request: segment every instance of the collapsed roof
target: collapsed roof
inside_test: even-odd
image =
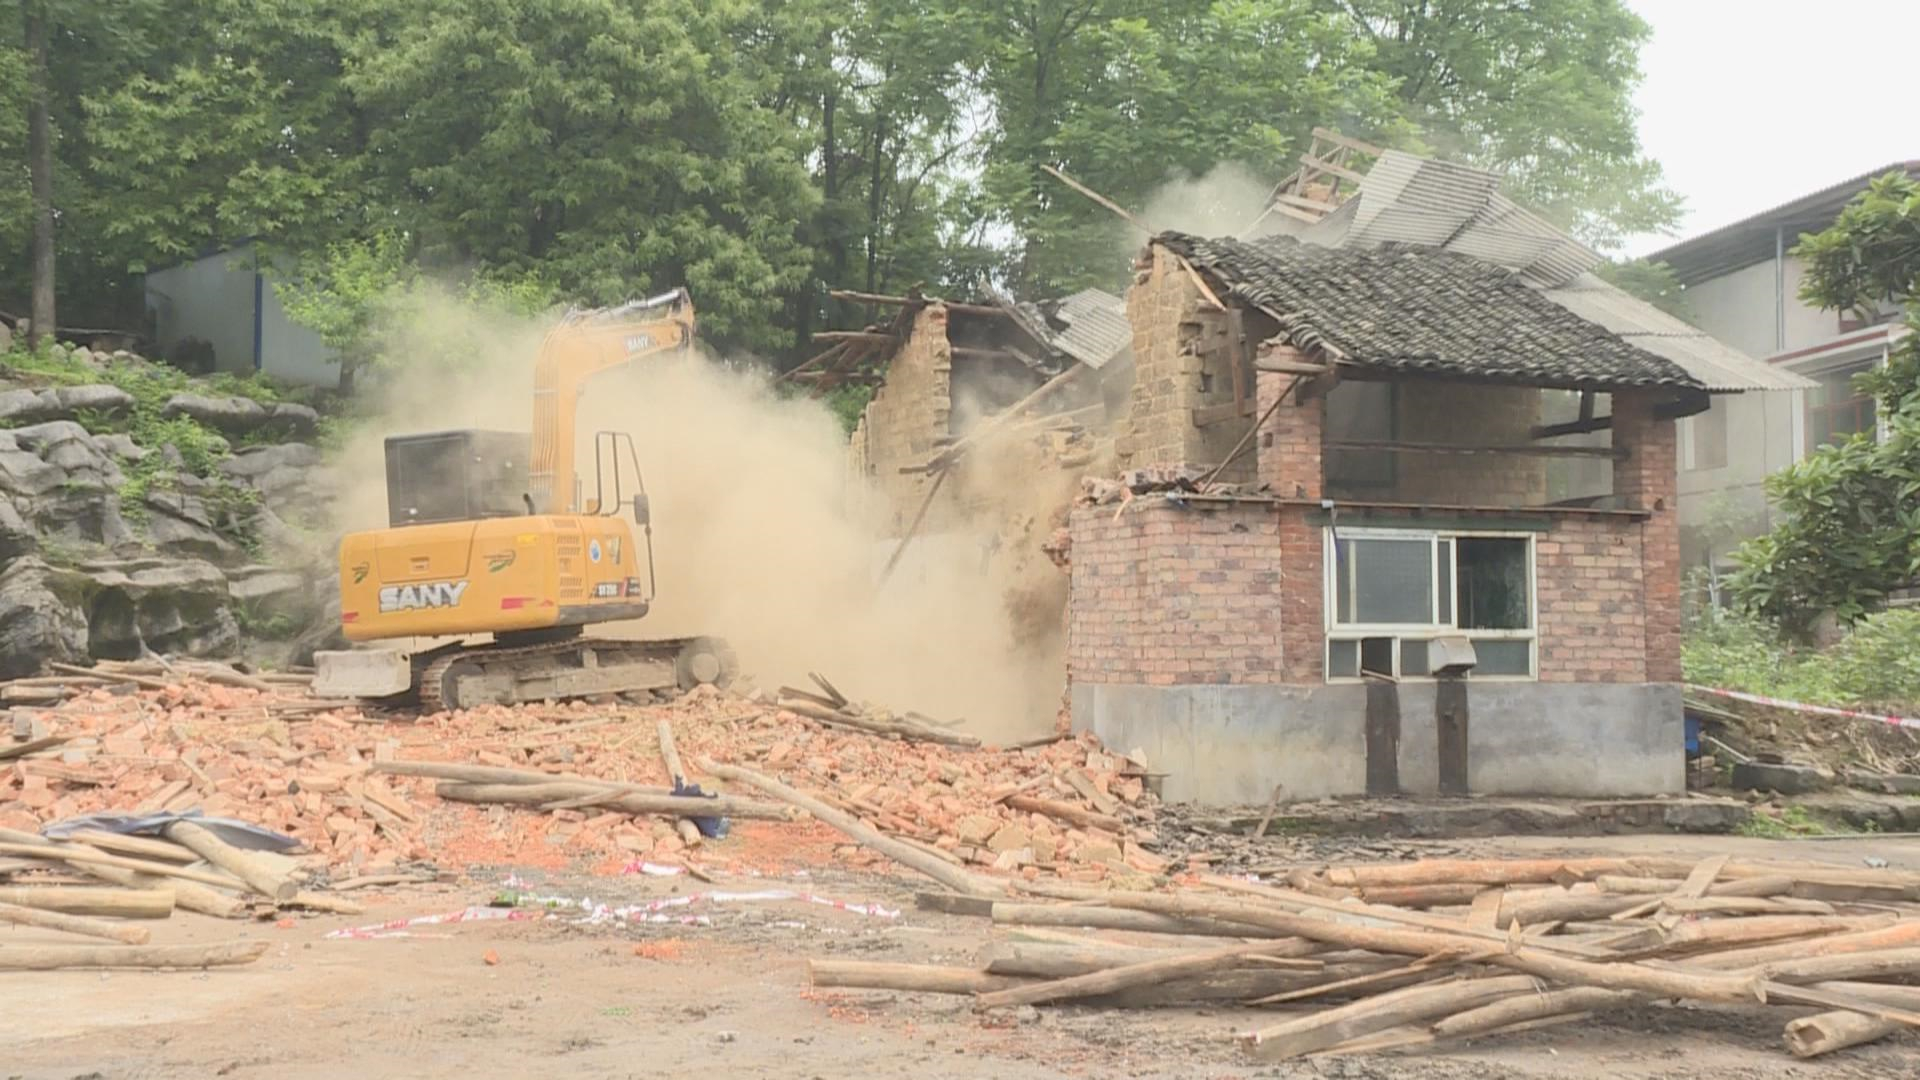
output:
[[[1413,244],[1466,256],[1506,269],[1545,299],[1631,345],[1680,366],[1702,388],[1712,392],[1806,388],[1812,384],[1797,375],[1770,366],[1728,346],[1708,334],[1612,286],[1592,272],[1604,259],[1500,193],[1495,173],[1393,150],[1384,150],[1361,180],[1359,191],[1324,218],[1306,226],[1279,224],[1305,242],[1332,249],[1371,249],[1387,244]]]
[[[1322,351],[1343,363],[1384,370],[1580,390],[1650,387],[1701,388],[1701,383],[1680,366],[1635,345],[1557,305],[1515,273],[1485,260],[1439,248],[1392,242],[1375,247],[1326,247],[1279,235],[1249,242],[1165,233],[1156,240],[1227,286],[1233,296],[1273,317],[1293,346]]]

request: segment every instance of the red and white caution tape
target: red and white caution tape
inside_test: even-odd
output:
[[[1904,728],[1920,729],[1920,719],[1888,716],[1838,708],[1797,702],[1738,691],[1689,684],[1686,690],[1757,704],[1788,709],[1806,713],[1877,722]]]
[[[339,929],[324,935],[329,939],[371,939],[412,936],[407,932],[411,927],[467,922],[508,920],[530,920],[542,918],[542,913],[514,908],[472,906],[457,911],[404,918],[361,927]]]

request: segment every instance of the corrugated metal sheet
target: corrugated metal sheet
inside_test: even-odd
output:
[[[1543,290],[1546,296],[1571,312],[1681,366],[1713,392],[1808,389],[1814,385],[1810,380],[1746,355],[1677,318],[1614,287],[1592,273],[1585,273],[1563,286]]]
[[[1124,301],[1118,296],[1096,289],[1088,289],[1061,299],[1051,314],[1054,322],[1064,326],[1051,337],[1055,347],[1097,371],[1132,344],[1132,328],[1126,316]]]

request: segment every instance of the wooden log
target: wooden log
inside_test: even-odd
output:
[[[1028,904],[999,902],[992,905],[992,919],[997,926],[1041,926],[1117,930],[1177,935],[1270,939],[1290,936],[1275,931],[1215,919],[1174,917],[1151,912],[1089,906],[1049,904]]]
[[[488,766],[437,762],[389,761],[372,763],[373,772],[481,784],[546,784],[564,782],[585,784],[637,794],[671,795],[671,788],[594,778],[568,773],[553,773]]]
[[[97,849],[145,859],[186,864],[199,861],[199,856],[184,847],[165,840],[93,830],[80,830],[65,838],[71,842],[84,844]]]
[[[1644,995],[1631,992],[1590,987],[1547,989],[1531,988],[1511,997],[1471,1007],[1445,1016],[1431,1025],[1431,1031],[1438,1038],[1447,1039],[1472,1037],[1513,1025],[1568,1013],[1588,1012],[1623,1007],[1645,999]]]
[[[909,741],[921,741],[968,748],[978,748],[982,743],[977,737],[957,734],[897,720],[881,721],[796,701],[788,701],[779,706],[784,710],[831,725],[882,735],[893,735]]]
[[[114,681],[128,683],[145,689],[166,690],[174,684],[162,679],[151,678],[122,671],[110,671],[102,669],[90,669],[60,662],[49,661],[47,667],[51,670],[73,675],[106,678]]]
[[[0,902],[40,910],[76,915],[130,918],[168,918],[174,907],[174,893],[167,889],[145,889],[60,885],[45,886],[0,886]]]
[[[147,927],[113,922],[0,902],[0,920],[9,923],[106,939],[130,945],[148,944],[151,935]]]
[[[1792,984],[1841,980],[1880,979],[1901,976],[1910,976],[1920,971],[1920,947],[1828,956],[1809,956],[1772,962],[1749,970],[1769,980]]]
[[[713,798],[683,796],[610,793],[595,805],[628,813],[688,816],[720,815],[751,819],[790,821],[797,817],[790,809],[770,803],[725,796]],[[543,807],[596,794],[591,785],[568,782],[537,784],[468,784],[448,781],[437,785],[436,794],[443,799],[473,803],[494,803]]]
[[[1485,891],[1485,887],[1476,883],[1445,883],[1439,884],[1397,887],[1381,887],[1361,890],[1361,897],[1366,903],[1405,908],[1423,908],[1471,905]]]
[[[686,777],[685,771],[675,743],[670,721],[664,718],[657,720],[656,730],[663,761],[669,776],[676,787],[684,785]],[[699,846],[704,838],[698,827],[689,817],[675,818],[674,827],[682,842],[689,847]]]
[[[1426,957],[1404,965],[1384,967],[1368,965],[1369,970],[1350,974],[1338,974],[1336,978],[1247,1002],[1251,1005],[1269,1005],[1308,998],[1345,994],[1363,988],[1373,992],[1394,988],[1404,982],[1429,980],[1436,965],[1449,964],[1454,957]],[[1336,969],[1330,965],[1324,974],[1336,976]]]
[[[1479,860],[1423,860],[1414,862],[1330,868],[1325,875],[1328,884],[1349,888],[1465,883],[1492,885],[1553,883],[1564,877],[1583,880],[1601,874],[1632,875],[1637,870],[1632,860],[1617,858],[1592,859]]]
[[[1684,922],[1663,933],[1660,945],[1647,951],[1667,954],[1698,951],[1703,947],[1722,949],[1768,941],[1791,939],[1798,942],[1830,935],[1873,930],[1891,925],[1894,916],[1853,917],[1795,916],[1765,916]]]
[[[991,974],[973,969],[920,964],[834,960],[810,960],[808,966],[810,981],[814,987],[841,987],[935,993],[966,994],[991,992],[1021,985],[1029,981],[1018,977]]]
[[[1805,900],[1789,897],[1709,897],[1693,899],[1663,899],[1661,907],[1668,912],[1687,915],[1747,915],[1790,914],[1831,916],[1836,914],[1835,907],[1825,901]]]
[[[985,951],[985,970],[991,973],[1053,979],[1061,979],[1164,959],[1196,954],[1196,949],[1139,946],[1106,942],[1090,942],[1082,945],[1006,941],[991,943]],[[1213,970],[1259,969],[1274,970],[1261,962],[1263,957],[1300,958],[1320,949],[1316,943],[1299,942],[1273,942],[1274,951],[1242,957],[1238,962],[1225,964]],[[1243,948],[1245,943],[1211,946],[1211,951]]]
[[[1098,828],[1115,833],[1123,833],[1127,825],[1119,818],[1082,808],[1069,803],[1023,795],[1010,795],[1004,803],[1011,808],[1028,813],[1037,813],[1084,828]]]
[[[991,918],[994,902],[991,898],[957,893],[921,892],[916,895],[916,909],[924,911],[934,911],[948,914]]]
[[[1457,951],[1477,960],[1559,982],[1643,991],[1664,996],[1728,1002],[1759,1000],[1759,978],[1749,974],[1708,973],[1655,967],[1629,962],[1597,963],[1549,953],[1535,940],[1524,947],[1508,942],[1502,952],[1475,936],[1419,930],[1400,930],[1304,917],[1266,906],[1238,901],[1141,893],[1116,893],[1108,900],[1116,906],[1137,907],[1169,914],[1212,917],[1259,926],[1344,947],[1415,956]]]
[[[247,914],[247,905],[241,900],[195,883],[177,879],[160,879],[118,868],[82,863],[77,868],[92,877],[128,888],[142,889],[167,888],[173,892],[175,907],[223,918],[238,918]],[[58,848],[59,844],[38,835],[0,827],[0,840],[12,843],[31,844],[50,849]]]
[[[308,890],[302,890],[295,893],[291,899],[283,902],[281,906],[302,908],[338,914],[356,915],[364,912],[364,907],[351,901]]]
[[[59,735],[50,735],[42,738],[12,745],[0,746],[0,760],[10,760],[62,745],[70,740],[71,736]]]
[[[1405,988],[1303,1016],[1254,1032],[1250,1048],[1254,1058],[1265,1061],[1284,1060],[1331,1047],[1364,1036],[1506,998],[1512,994],[1533,991],[1539,984],[1526,975],[1510,975],[1471,980],[1451,979]]]
[[[189,821],[174,821],[163,829],[163,835],[193,852],[209,863],[237,878],[253,891],[278,903],[290,900],[298,891],[298,885],[287,875],[267,866],[250,853],[231,846],[210,831]]]
[[[1865,1016],[1856,1012],[1836,1011],[1791,1020],[1786,1026],[1785,1041],[1788,1051],[1797,1057],[1812,1057],[1879,1039],[1907,1027],[1901,1021]],[[1920,987],[1894,986],[1875,983],[1832,982],[1818,984],[1813,988],[1821,991],[1853,995],[1911,1011],[1920,1011]]]
[[[1787,1023],[1783,1035],[1785,1046],[1793,1056],[1803,1059],[1878,1040],[1900,1031],[1906,1026],[1898,1021],[1872,1017],[1845,1011],[1832,1011],[1811,1016],[1793,1019]]]
[[[32,970],[136,968],[146,969],[191,968],[244,965],[259,959],[271,945],[266,939],[209,945],[129,946],[0,946],[0,970]]]
[[[1285,953],[1296,945],[1292,942],[1261,943],[1238,945],[1163,958],[1157,958],[1134,964],[980,994],[974,1004],[979,1009],[1094,997],[1175,979],[1203,975],[1235,966],[1246,957],[1260,955],[1302,966],[1298,970],[1317,970],[1322,966],[1316,961],[1286,957]]]
[[[1758,967],[1775,963],[1824,956],[1836,956],[1920,946],[1920,918],[1869,931],[1836,934],[1819,938],[1716,952],[1689,958],[1686,964],[1693,968],[1723,971]]]
[[[1646,901],[1636,896],[1623,896],[1605,893],[1565,894],[1510,903],[1503,906],[1497,917],[1496,926],[1503,929],[1517,922],[1525,928],[1549,922],[1582,921],[1607,917],[1642,905]]]
[[[743,768],[702,759],[697,763],[703,772],[721,779],[744,784],[805,811],[842,832],[860,844],[939,882],[953,891],[975,895],[990,895],[1000,892],[1001,888],[965,870],[884,835],[847,814],[771,778]]]
[[[1666,899],[1685,899],[1702,897],[1730,860],[1730,855],[1720,854],[1703,860],[1693,868],[1682,882]],[[1616,919],[1635,918],[1656,910],[1662,905],[1662,900],[1656,899],[1637,904],[1614,913],[1612,917]]]
[[[90,864],[115,867],[156,877],[177,878],[221,888],[240,888],[243,883],[228,876],[189,869],[178,865],[109,854],[84,845],[62,844],[50,849],[34,845],[0,842],[0,854],[26,856],[75,864]]]
[[[1466,936],[1486,942],[1504,945],[1508,939],[1507,934],[1493,928],[1475,925],[1468,921],[1417,911],[1318,896],[1288,889],[1279,889],[1215,875],[1207,875],[1200,878],[1205,884],[1258,896],[1269,904],[1268,911],[1275,907],[1290,911],[1323,911],[1351,916],[1358,915],[1384,921]],[[1541,940],[1534,943],[1544,950],[1587,959],[1611,959],[1613,955],[1606,950],[1565,941]],[[1165,901],[1137,899],[1151,894],[1132,893],[1136,903],[1148,910],[1162,910]]]

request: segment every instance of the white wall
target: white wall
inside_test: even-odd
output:
[[[1695,314],[1694,323],[1723,342],[1758,359],[1824,342],[1839,334],[1839,313],[1813,308],[1797,298],[1805,268],[1798,258],[1787,256],[1784,269],[1786,301],[1784,344],[1778,344],[1776,330],[1776,269],[1772,259],[1688,287],[1684,293]]]
[[[145,283],[147,308],[154,313],[157,339],[163,354],[170,353],[182,339],[197,338],[213,345],[217,370],[240,373],[254,371],[254,317],[255,288],[251,251],[243,249],[217,254],[146,275]]]
[[[292,383],[331,386],[338,382],[338,365],[329,358],[329,351],[314,332],[290,321],[270,282],[256,280],[254,251],[250,244],[145,275],[146,302],[155,319],[155,335],[163,355],[185,338],[197,338],[213,344],[216,370],[244,374],[256,371],[256,299],[259,306],[259,372]]]

